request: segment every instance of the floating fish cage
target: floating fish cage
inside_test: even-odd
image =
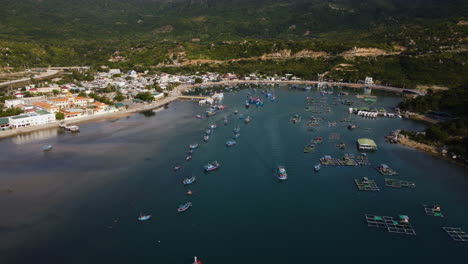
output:
[[[413,182],[397,180],[395,179],[385,178],[385,184],[387,187],[400,188],[404,187],[409,188],[415,188],[416,186],[417,185]]]
[[[369,227],[373,227],[386,229],[388,232],[393,233],[403,234],[410,235],[416,235],[415,231],[409,222],[404,222],[395,220],[393,217],[387,216],[377,216],[373,215],[365,214],[366,221]],[[401,215],[400,218],[402,217]]]
[[[356,179],[354,180],[357,186],[360,191],[380,191],[380,190],[374,180],[368,180]]]
[[[468,242],[468,236],[461,228],[449,227],[443,227],[443,228],[447,233],[454,241],[461,242]]]
[[[432,206],[424,205],[423,203],[423,205],[426,215],[431,216],[440,217],[444,217],[442,213],[438,210],[434,209],[434,207]]]

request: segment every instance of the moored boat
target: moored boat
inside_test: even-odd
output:
[[[209,163],[204,166],[204,170],[207,172],[215,170],[219,168],[220,166],[220,164],[216,161],[211,162],[213,163]]]
[[[194,258],[194,262],[191,264],[201,264],[203,263],[199,260],[198,260],[196,256]]]
[[[203,117],[200,115],[196,115],[197,120],[198,119],[202,119]]]
[[[203,139],[206,143],[209,139],[209,135],[205,135],[203,138]]]
[[[238,110],[236,109],[235,108],[234,114],[237,115],[238,114]]]
[[[284,167],[285,166],[278,166],[277,171],[277,178],[280,180],[286,180],[287,178],[287,173]]]
[[[192,205],[192,203],[191,202],[187,202],[187,203],[179,205],[179,207],[177,209],[178,212],[183,212],[189,209]]]
[[[236,134],[240,132],[240,128],[238,127],[233,130],[235,132],[233,133],[237,133]]]
[[[226,146],[229,147],[233,146],[237,144],[237,142],[233,140],[229,140],[226,142]]]
[[[146,221],[152,218],[152,215],[146,215],[140,214],[140,216],[138,218],[139,221]]]
[[[186,158],[186,161],[190,161],[192,158],[191,154],[190,156],[189,154]]]
[[[176,171],[180,170],[182,167],[183,166],[178,165],[176,166],[174,166],[173,170]]]
[[[214,129],[217,128],[217,124],[213,124],[209,126],[210,129]]]
[[[191,183],[195,182],[196,178],[195,176],[190,177],[192,178],[187,178],[183,180],[183,184],[186,185],[193,184]]]
[[[240,133],[235,133],[233,137],[233,139],[237,139],[240,135]]]
[[[321,168],[321,164],[318,164],[314,165],[314,169],[317,173]]]
[[[315,150],[315,146],[314,144],[310,144],[304,148],[304,153],[309,153],[314,151]]]
[[[245,120],[245,123],[248,124],[251,122],[251,116],[247,116]]]
[[[189,148],[192,149],[196,149],[198,146],[198,144],[196,143],[189,145]]]
[[[42,147],[43,151],[48,151],[52,150],[53,146],[51,145],[46,145],[48,146],[44,146]]]

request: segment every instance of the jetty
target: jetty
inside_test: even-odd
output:
[[[198,100],[206,100],[211,98],[206,96],[202,96],[192,95],[194,96],[188,95],[181,95],[177,97],[180,100],[191,100],[189,101]]]

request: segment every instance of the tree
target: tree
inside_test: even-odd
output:
[[[52,91],[54,95],[58,95],[60,92],[57,90],[55,89]]]
[[[65,119],[65,117],[64,113],[60,112],[57,112],[55,115],[55,116],[57,120],[61,120]]]
[[[147,102],[152,102],[154,100],[154,96],[150,92],[140,93],[142,92],[138,93],[135,97],[136,99],[140,99]]]
[[[195,80],[195,83],[199,84],[203,83],[203,79],[199,77],[198,76]]]
[[[125,100],[126,97],[124,96],[120,90],[116,92],[116,97],[115,95],[114,100],[120,102],[124,100]]]

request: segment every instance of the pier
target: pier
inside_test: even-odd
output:
[[[192,96],[186,95],[182,95],[177,97],[180,100],[191,100],[189,101],[198,100],[206,100],[210,98],[211,97],[201,96]]]

